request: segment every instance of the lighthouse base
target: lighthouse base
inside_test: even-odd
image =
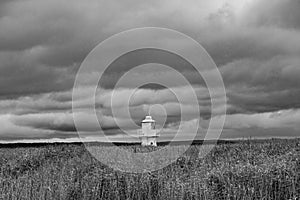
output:
[[[156,137],[141,137],[141,145],[144,146],[157,146],[157,144]]]

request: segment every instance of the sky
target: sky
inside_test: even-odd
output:
[[[129,119],[124,116],[124,104],[122,97],[134,92],[129,112],[137,126],[151,107],[151,113],[158,122],[158,128],[162,130],[161,139],[172,139],[180,121],[183,123],[182,132],[188,135],[192,126],[200,125],[197,138],[201,138],[211,118],[217,119],[223,117],[217,114],[211,115],[210,98],[203,80],[197,76],[185,61],[167,52],[151,51],[130,52],[126,57],[121,57],[112,63],[106,75],[100,81],[97,91],[96,100],[97,116],[103,131],[99,131],[92,121],[90,112],[85,109],[90,97],[86,95],[89,88],[81,92],[74,102],[80,111],[76,113],[72,112],[72,91],[77,71],[85,58],[93,48],[112,35],[132,28],[149,27],[161,27],[177,30],[193,38],[203,46],[215,62],[222,76],[225,85],[227,97],[227,115],[221,138],[276,137],[300,137],[300,12],[300,1],[296,0],[185,0],[164,0],[144,1],[112,0],[108,1],[94,0],[89,1],[69,0],[5,0],[0,3],[0,141],[78,141],[78,136],[73,118],[75,114],[81,121],[79,125],[84,131],[83,137],[87,140],[105,140],[105,136],[113,140],[131,140],[117,127],[120,123],[135,135],[137,127],[131,124]],[[127,81],[121,88],[112,88],[117,79],[128,70],[128,66],[143,64],[138,58],[151,59],[151,56],[185,74],[195,89],[199,103],[201,115],[196,115],[185,85],[179,85],[171,81],[172,73],[160,68],[158,64],[147,65],[148,71],[140,71],[135,77],[165,79],[169,80],[173,90],[186,96],[186,101],[178,103],[172,92],[167,88],[153,85],[148,87],[132,88],[131,83]],[[110,101],[113,90],[116,95],[116,107],[119,116],[112,116]],[[184,109],[190,114],[182,122],[180,118],[180,108]],[[219,99],[217,95],[211,98]]]

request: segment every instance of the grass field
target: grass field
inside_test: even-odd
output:
[[[139,174],[131,174],[115,171],[100,163],[87,152],[82,144],[55,144],[24,147],[20,146],[1,146],[0,151],[0,199],[80,199],[300,199],[300,139],[288,140],[245,141],[228,144],[219,144],[204,158],[198,158],[200,145],[192,145],[188,151],[174,163],[158,171]],[[150,148],[135,145],[121,147],[138,152],[154,150]]]

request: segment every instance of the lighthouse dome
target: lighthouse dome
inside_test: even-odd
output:
[[[142,123],[152,123],[156,121],[154,120],[153,120],[151,116],[146,116],[144,120],[143,119]]]

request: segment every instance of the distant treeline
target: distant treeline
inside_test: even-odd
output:
[[[95,145],[110,146],[114,145],[119,146],[129,146],[140,145],[140,143],[138,142],[127,143],[125,142],[114,142],[110,143],[104,142],[89,142],[85,143],[79,142],[67,143],[61,142],[58,142],[54,143],[12,143],[0,144],[0,148],[8,148],[29,147],[39,147],[54,146],[69,145],[73,145],[80,146],[85,144],[90,146],[91,145]],[[250,140],[207,140],[204,142],[204,140],[184,141],[171,141],[173,142],[168,141],[164,141],[158,142],[158,146],[175,145],[200,145],[204,143],[204,144],[227,144],[243,142],[247,141],[250,142],[260,143],[271,139],[266,139],[256,140],[252,139]],[[289,140],[287,139],[274,139],[274,138],[271,140]]]

